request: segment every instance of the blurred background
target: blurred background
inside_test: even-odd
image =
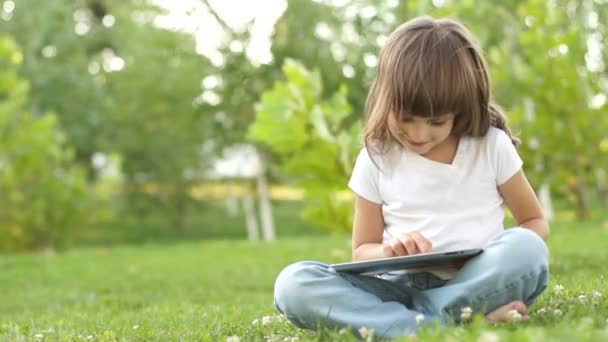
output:
[[[345,185],[359,149],[365,98],[377,65],[377,53],[389,33],[399,24],[419,14],[460,19],[478,38],[490,67],[495,98],[508,112],[510,125],[523,142],[519,150],[525,162],[525,170],[551,219],[574,222],[596,222],[608,231],[608,179],[607,51],[606,47],[608,2],[604,0],[399,1],[395,0],[78,0],[74,1],[0,0],[0,253],[40,250],[54,251],[73,247],[172,242],[195,239],[262,239],[350,232],[353,200]]]

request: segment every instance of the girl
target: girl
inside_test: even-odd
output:
[[[487,320],[493,322],[515,318],[527,320],[527,309],[548,285],[548,252],[544,240],[548,238],[549,228],[537,199],[522,170],[522,162],[515,148],[517,141],[510,133],[500,109],[492,103],[487,68],[476,42],[461,24],[452,20],[423,17],[408,21],[394,31],[380,51],[378,72],[367,99],[367,119],[364,137],[365,147],[359,154],[348,185],[357,196],[352,239],[352,259],[359,260],[481,247],[486,251],[463,264],[443,269],[385,273],[375,277],[339,273],[320,262],[300,262],[289,266],[280,273],[275,284],[275,305],[295,325],[308,329],[351,327],[356,331],[373,330],[376,336],[393,337],[413,334],[422,324],[443,324],[468,318],[471,312],[484,314]],[[505,205],[509,208],[519,227],[504,230],[503,223]]]

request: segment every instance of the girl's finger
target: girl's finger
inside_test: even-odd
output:
[[[387,244],[384,244],[382,248],[382,252],[385,257],[391,257],[396,256],[396,255],[393,250],[391,246]]]
[[[392,248],[394,254],[398,256],[407,255],[407,251],[401,242],[398,238],[394,238],[390,243],[390,247]]]
[[[399,236],[400,240],[407,251],[407,255],[411,255],[418,254],[419,252],[415,242],[409,234]]]
[[[418,232],[414,232],[410,233],[410,235],[413,240],[414,240],[418,248],[418,249],[421,253],[425,253],[430,252],[432,248],[432,244],[431,241],[426,238],[421,234]]]

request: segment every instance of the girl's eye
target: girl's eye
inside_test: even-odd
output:
[[[445,121],[431,121],[430,124],[434,126],[441,126],[445,124],[447,122]]]

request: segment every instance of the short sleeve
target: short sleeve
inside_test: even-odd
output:
[[[367,150],[364,147],[360,152],[356,160],[350,180],[349,179],[348,187],[358,195],[374,203],[381,204],[382,202],[378,185],[379,181],[379,169],[373,162]]]
[[[509,136],[503,131],[499,129],[495,129],[496,133],[493,146],[494,166],[497,185],[502,185],[518,172],[522,168],[523,162]]]

